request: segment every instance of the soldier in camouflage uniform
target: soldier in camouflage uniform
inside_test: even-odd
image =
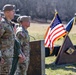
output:
[[[14,5],[8,4],[7,4],[3,7],[4,17],[5,18],[1,19],[0,24],[0,75],[9,75],[11,66],[12,64],[12,60],[13,54],[14,48],[13,50],[14,46],[14,42],[15,38],[14,36],[13,25],[12,26],[11,21],[14,17]]]
[[[19,60],[18,66],[19,66],[20,71],[20,75],[27,75],[28,66],[29,64],[30,50],[29,42],[30,40],[29,35],[27,29],[30,25],[30,16],[20,16],[18,19],[18,21],[20,25],[20,27],[17,27],[16,32],[17,39],[20,41],[21,45],[22,54],[25,60],[23,61]]]

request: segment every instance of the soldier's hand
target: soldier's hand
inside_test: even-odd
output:
[[[19,55],[19,63],[23,63],[25,60],[25,55]]]
[[[22,58],[22,54],[19,54],[18,57],[21,58]]]
[[[3,64],[4,64],[4,59],[2,58],[0,58],[0,63]]]
[[[26,58],[24,54],[23,53],[22,56],[25,62]]]
[[[22,54],[17,55],[19,56],[19,63],[22,63],[23,62],[23,58]]]

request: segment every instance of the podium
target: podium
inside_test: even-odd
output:
[[[30,62],[28,70],[27,75],[45,75],[45,52],[44,41],[42,40],[38,41],[34,41],[30,42],[31,51],[30,52]]]

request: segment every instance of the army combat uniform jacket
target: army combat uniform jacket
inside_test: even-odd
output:
[[[1,75],[9,75],[10,70],[12,63],[13,51],[14,51],[13,47],[14,49],[14,40],[15,40],[13,28],[12,23],[11,25],[10,21],[5,20],[7,19],[2,19],[0,22],[0,57],[2,57],[4,59],[5,63],[3,64],[0,63],[0,75],[3,74]],[[8,74],[6,74],[6,73],[7,73]]]
[[[25,61],[24,62],[19,64],[20,69],[25,70],[27,71],[29,63],[30,51],[29,41],[30,41],[29,35],[27,30],[26,30],[22,27],[18,27],[16,30],[16,34],[17,38],[20,42],[21,44],[21,48],[22,52],[25,56]]]

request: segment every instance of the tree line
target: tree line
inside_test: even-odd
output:
[[[16,5],[16,9],[19,9],[19,12],[18,13],[22,15],[28,15],[32,17],[33,20],[35,18],[40,19],[45,19],[47,22],[47,20],[51,20],[53,17],[55,12],[55,8],[57,10],[61,19],[61,20],[65,21],[69,21],[74,15],[76,11],[76,1],[74,0],[0,0],[0,10],[2,10],[2,8],[5,4],[9,4],[10,3]]]

